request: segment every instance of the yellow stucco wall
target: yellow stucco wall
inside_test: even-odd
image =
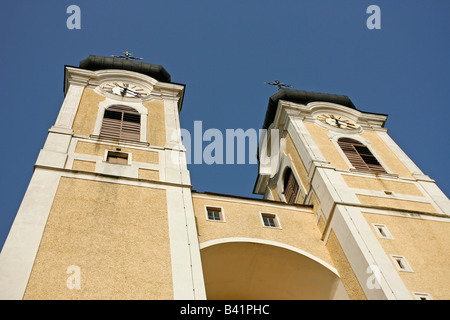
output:
[[[165,118],[164,101],[156,100],[142,104],[148,109],[147,138],[147,142],[153,145],[163,147],[166,141]]]
[[[92,161],[76,160],[76,158],[73,162],[72,170],[77,170],[91,172],[95,172],[96,163]]]
[[[90,136],[94,131],[94,129],[98,112],[99,103],[105,100],[105,97],[95,92],[94,90],[86,88],[83,92],[73,124],[74,134],[86,136]],[[147,142],[152,145],[164,147],[166,141],[165,116],[164,101],[160,100],[155,100],[148,102],[142,104],[148,110],[147,125]],[[116,104],[120,104],[119,100]]]
[[[414,272],[407,272],[397,271],[408,289],[412,292],[425,292],[431,294],[433,299],[441,299],[446,300],[450,299],[450,278],[448,274],[450,262],[450,222],[444,222],[440,221],[406,217],[368,213],[362,213],[369,224],[375,223],[380,224],[385,224],[394,239],[383,239],[378,237],[379,241],[387,255],[400,255],[405,257]],[[372,231],[376,234],[374,228]]]
[[[375,132],[365,131],[360,136],[370,142],[371,147],[382,162],[384,162],[392,173],[397,174],[401,177],[413,178],[412,174],[394,153],[383,141],[379,135]],[[345,170],[349,170],[348,166],[335,145],[328,136],[329,131],[313,123],[303,123],[308,130],[317,146],[327,161],[336,168]]]
[[[173,299],[170,249],[165,190],[62,177],[60,182],[49,216],[25,294],[23,299]],[[68,289],[66,283],[69,276],[66,272],[70,265],[79,266],[81,273],[81,290]]]
[[[214,198],[205,198],[197,196],[193,192],[193,199],[194,211],[197,223],[200,243],[211,240],[232,237],[238,237],[253,238],[274,241],[296,247],[309,253],[323,260],[328,263],[333,264],[330,256],[321,239],[321,233],[317,228],[311,208],[306,207],[300,211],[279,207],[274,207],[266,204],[262,201],[247,203],[238,199],[231,201],[224,196],[220,199]],[[206,217],[205,206],[218,207],[222,207],[226,222],[209,221]],[[276,214],[281,225],[281,229],[276,228],[264,227],[261,217],[261,213],[267,213]]]
[[[94,90],[85,88],[83,92],[73,124],[73,128],[74,134],[88,136],[92,134],[94,130],[96,118],[97,116],[99,103],[105,100],[105,97],[95,92]]]
[[[397,174],[401,177],[414,178],[411,173],[395,154],[393,152],[382,140],[376,132],[372,132],[366,131],[361,134],[361,137],[366,139],[370,141],[371,147],[375,150],[377,154],[393,173]]]
[[[159,171],[155,170],[144,169],[140,168],[138,174],[138,175],[140,179],[155,180],[159,180]]]
[[[382,190],[391,191],[400,194],[411,195],[415,196],[424,197],[424,195],[414,183],[403,182],[390,180],[379,178],[374,178],[354,176],[343,174],[342,176],[346,183],[350,188],[371,190],[384,191]]]
[[[305,123],[304,124],[322,154],[329,163],[338,169],[349,170],[349,168],[336,147],[332,142],[328,136],[329,131],[313,123]]]
[[[103,157],[105,153],[105,150],[115,150],[117,146],[115,145],[111,145],[79,141],[76,146],[75,153],[94,155]],[[158,164],[159,160],[159,156],[158,152],[139,149],[121,147],[121,152],[132,152],[132,161],[142,162],[154,164]]]
[[[398,199],[384,197],[370,196],[366,195],[356,194],[357,197],[362,204],[366,205],[370,205],[389,208],[401,209],[404,210],[419,211],[431,213],[437,213],[436,209],[432,205],[431,203]]]

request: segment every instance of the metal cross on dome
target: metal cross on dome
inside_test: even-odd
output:
[[[132,53],[129,52],[127,48],[126,50],[122,56],[112,55],[112,57],[123,59],[130,60],[130,59],[133,60],[141,60],[144,58],[134,57],[133,58]]]
[[[275,86],[278,86],[278,90],[279,90],[283,87],[287,87],[291,88],[294,86],[290,85],[284,84],[277,80],[275,80],[274,83],[266,82],[263,83]]]

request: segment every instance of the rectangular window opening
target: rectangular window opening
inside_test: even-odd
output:
[[[414,272],[407,261],[405,257],[401,256],[393,256],[395,255],[391,256],[396,265],[397,269],[400,271],[410,272]]]
[[[278,222],[275,214],[271,214],[263,213],[261,215],[263,221],[263,225],[266,227],[277,228],[279,228],[279,224]]]
[[[388,229],[386,225],[382,224],[373,224],[374,230],[375,228],[376,233],[380,238],[387,239],[394,239],[392,235]]]
[[[386,237],[386,235],[382,227],[378,227],[378,230],[380,234],[384,237]]]
[[[219,208],[217,208],[207,207],[207,219],[211,221],[223,221],[223,217],[222,210]]]
[[[128,153],[121,152],[115,151],[108,151],[106,161],[110,163],[117,164],[128,164]]]
[[[419,292],[413,292],[413,295],[416,300],[433,300],[433,299],[429,293]]]
[[[400,269],[404,270],[405,269],[406,269],[401,259],[399,258],[395,259],[395,260],[397,263]]]

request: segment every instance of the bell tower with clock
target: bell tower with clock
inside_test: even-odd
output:
[[[269,141],[272,130],[276,130],[280,148],[278,153],[272,151],[272,157],[277,157],[277,165],[260,171],[254,189],[254,193],[263,195],[265,199],[297,204],[312,204],[318,230],[341,276],[350,299],[417,299],[430,298],[442,288],[439,279],[446,278],[445,271],[450,260],[447,253],[450,227],[450,202],[443,192],[436,186],[435,181],[423,173],[392,139],[384,126],[388,115],[359,111],[347,96],[310,92],[283,88],[269,98],[263,129],[268,129]]]
[[[90,56],[79,63],[79,67],[64,67],[64,101],[54,124],[49,130],[47,139],[36,161],[33,176],[2,251],[0,262],[0,299],[205,299],[205,293],[191,195],[190,177],[186,166],[185,149],[181,143],[179,116],[182,106],[185,86],[171,81],[171,75],[161,66],[132,60],[128,54],[123,57]]]

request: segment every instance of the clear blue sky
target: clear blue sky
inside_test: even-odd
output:
[[[449,152],[449,64],[450,0],[395,1],[335,0],[287,0],[136,1],[24,1],[3,1],[0,15],[1,107],[0,128],[2,139],[0,194],[0,248],[4,242],[32,175],[33,165],[63,102],[63,85],[64,65],[78,66],[79,62],[90,54],[108,56],[121,53],[127,48],[146,62],[163,65],[172,77],[172,81],[187,84],[181,119],[182,127],[192,130],[194,120],[203,120],[203,129],[261,128],[269,98],[277,89],[263,83],[277,79],[302,90],[348,95],[359,110],[389,114],[387,125],[391,136],[422,170],[436,181],[448,196],[450,187],[448,166]],[[256,197],[252,193],[257,173],[257,165],[189,165],[194,190]],[[381,30],[368,30],[366,8],[373,3],[381,7]],[[73,3],[81,8],[81,30],[68,30],[66,8]]]

